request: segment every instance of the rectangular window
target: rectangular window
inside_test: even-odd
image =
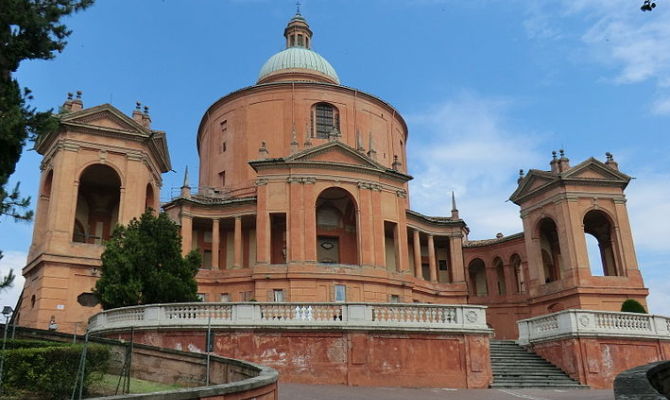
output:
[[[273,301],[276,302],[283,302],[284,300],[284,293],[283,289],[273,289]]]
[[[227,129],[227,120],[225,120],[220,123],[221,131],[224,133],[226,133]]]
[[[447,260],[439,260],[439,270],[442,271],[447,271],[448,269],[448,267]]]
[[[400,303],[400,296],[398,295],[390,295],[390,303]]]
[[[346,286],[344,285],[335,285],[335,301],[338,302],[345,302],[346,300]]]
[[[230,295],[227,293],[222,293],[220,296],[220,302],[230,302]]]
[[[218,174],[219,178],[220,186],[223,187],[225,187],[226,183],[226,172],[224,171],[222,171]]]
[[[242,302],[247,302],[252,300],[253,298],[253,292],[251,291],[242,291],[244,292],[240,292],[240,298]]]
[[[286,213],[270,213],[270,226],[271,259],[271,264],[286,264],[287,247],[286,232]]]
[[[303,35],[298,35],[298,46],[302,46],[301,47],[305,44],[303,44]]]
[[[204,250],[203,255],[202,264],[202,268],[205,269],[211,269],[212,265],[212,251],[210,250]]]
[[[207,301],[207,295],[204,293],[197,293],[197,296],[200,301],[205,302]]]

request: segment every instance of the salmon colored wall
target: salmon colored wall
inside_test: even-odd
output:
[[[489,339],[484,335],[384,332],[352,332],[335,330],[313,331],[282,331],[254,330],[222,331],[216,330],[215,335],[215,354],[254,362],[277,369],[282,382],[318,384],[344,384],[356,386],[373,386],[487,388],[492,378],[489,360]],[[136,342],[169,348],[201,352],[205,345],[205,332],[168,330],[135,332],[134,338]],[[128,334],[110,335],[110,337],[128,339]]]
[[[603,338],[574,338],[553,340],[535,344],[531,346],[536,353],[556,365],[581,383],[589,386],[594,389],[612,389],[613,381],[619,373],[631,368],[651,362],[670,359],[670,341],[662,340]]]

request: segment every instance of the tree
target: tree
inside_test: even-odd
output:
[[[184,258],[181,254],[181,238],[178,227],[164,212],[156,216],[148,209],[139,219],[133,219],[127,227],[120,225],[116,227],[102,255],[102,276],[96,283],[95,293],[104,309],[154,303],[197,301],[197,285],[194,278],[201,263],[200,253],[192,251]]]
[[[637,301],[633,299],[627,299],[622,303],[621,310],[622,312],[626,312],[641,313],[646,314],[646,311],[643,305]]]
[[[51,111],[38,112],[26,103],[32,99],[29,88],[21,88],[18,81],[11,76],[18,68],[21,61],[33,59],[52,59],[56,52],[61,52],[67,43],[65,39],[71,34],[67,27],[59,22],[60,18],[89,7],[95,0],[0,0],[0,216],[6,215],[16,220],[30,221],[34,213],[28,209],[31,197],[21,197],[18,184],[9,192],[6,187],[9,178],[14,171],[27,139],[34,140],[40,135],[56,128],[57,122],[52,116]],[[0,289],[11,286],[14,276],[12,271],[0,283]]]

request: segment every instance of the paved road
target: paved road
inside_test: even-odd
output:
[[[517,400],[521,399],[530,400],[614,400],[613,390],[580,390],[546,389],[418,389],[405,388],[353,387],[339,385],[312,385],[281,383],[279,387],[279,400],[310,400],[314,399],[323,400],[423,400]]]

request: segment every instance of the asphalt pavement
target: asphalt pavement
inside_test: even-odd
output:
[[[564,389],[460,389],[438,388],[403,388],[381,387],[355,387],[340,385],[315,385],[279,383],[279,400],[361,400],[365,399],[376,400],[465,400],[517,400],[521,399],[530,400],[570,400],[574,399],[595,400],[614,400],[613,390],[601,390],[579,389],[570,390]]]

